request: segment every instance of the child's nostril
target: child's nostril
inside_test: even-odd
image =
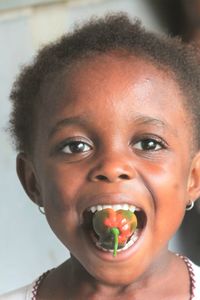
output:
[[[103,181],[109,181],[109,178],[107,176],[103,175],[98,175],[97,174],[96,179]],[[125,180],[127,180],[131,178],[126,174],[122,174],[118,176],[118,178]],[[117,176],[115,177],[117,178]]]
[[[121,174],[119,177],[119,178],[127,180],[131,178],[126,174]]]
[[[97,175],[96,178],[100,180],[107,181],[108,181],[108,178],[106,176],[102,175]]]

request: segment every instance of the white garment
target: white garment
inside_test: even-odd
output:
[[[32,291],[35,284],[38,279],[36,279],[32,284],[28,285],[17,290],[0,296],[0,300],[32,300],[33,298],[33,296]],[[200,300],[200,267],[194,264],[190,261],[193,268],[194,273],[195,285],[194,294],[194,298],[191,300]]]
[[[33,298],[32,291],[35,284],[35,280],[33,283],[21,288],[16,290],[12,292],[10,292],[1,296],[0,295],[0,300],[32,300]]]

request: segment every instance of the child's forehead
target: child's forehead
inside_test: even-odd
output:
[[[136,81],[157,79],[157,84],[158,84],[164,81],[180,90],[180,87],[175,75],[172,70],[165,66],[160,64],[156,61],[152,59],[139,55],[133,54],[118,50],[106,53],[94,55],[91,57],[89,56],[75,62],[67,70],[66,68],[65,83],[67,85],[69,84],[76,88],[75,84],[79,85],[80,82],[88,81],[92,82],[96,81],[100,87],[106,80],[115,80],[117,77],[123,81],[125,80]]]
[[[95,91],[97,94],[101,94],[105,88],[108,93],[116,93],[120,90],[125,89],[129,86],[135,86],[135,89],[140,90],[141,94],[145,93],[144,87],[147,89],[154,88],[154,92],[167,89],[169,90],[173,90],[173,93],[181,95],[184,98],[182,91],[179,86],[174,74],[169,70],[163,66],[159,66],[154,62],[151,61],[146,58],[121,52],[111,52],[82,59],[75,62],[61,72],[54,81],[50,88],[48,87],[48,93],[54,94],[58,93],[59,97],[55,96],[54,100],[62,101],[70,103],[71,99],[70,96],[79,96],[84,97],[84,93],[89,95]]]
[[[97,119],[102,119],[106,109],[108,113],[112,116],[114,112],[119,115],[124,113],[123,118],[128,119],[130,115],[132,119],[137,118],[137,114],[144,114],[148,117],[164,120],[171,117],[172,111],[180,111],[180,115],[184,115],[184,123],[190,123],[191,121],[185,102],[184,96],[173,74],[166,69],[158,66],[151,61],[143,57],[119,52],[111,53],[107,53],[89,56],[85,58],[75,62],[68,67],[62,70],[51,82],[51,84],[47,83],[43,96],[43,104],[38,114],[39,120],[49,120],[51,126],[60,120],[73,116],[87,114],[95,123]],[[173,119],[172,126],[177,126],[177,118]],[[46,125],[40,121],[42,127]]]
[[[157,109],[164,109],[169,106],[175,109],[182,107],[182,98],[184,97],[177,83],[173,78],[169,71],[160,68],[146,59],[136,56],[118,53],[107,53],[109,54],[97,55],[83,59],[73,64],[63,72],[62,77],[59,73],[57,80],[52,84],[48,90],[48,94],[46,98],[49,102],[44,106],[53,114],[62,112],[66,107],[74,111],[87,110],[90,104],[100,106],[100,102],[105,103],[102,105],[113,106],[117,102],[121,104],[121,108],[134,105],[141,109],[141,106],[144,102],[150,106],[156,101]],[[132,92],[132,98],[126,96]],[[167,94],[168,100],[164,101]],[[136,103],[136,98],[141,101]],[[175,101],[172,101],[172,96]]]

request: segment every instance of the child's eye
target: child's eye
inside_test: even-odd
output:
[[[67,154],[75,154],[87,152],[91,150],[91,146],[88,144],[82,141],[69,141],[71,142],[66,142],[64,146],[62,147],[61,151]]]
[[[143,139],[135,143],[133,147],[136,149],[144,151],[156,151],[166,148],[164,144],[164,142],[160,141],[155,140],[157,139],[150,138],[147,138]]]

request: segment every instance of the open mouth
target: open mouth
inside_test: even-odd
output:
[[[114,257],[118,253],[126,250],[130,248],[139,238],[142,232],[145,227],[147,222],[147,218],[145,212],[141,209],[135,206],[127,204],[116,204],[112,205],[108,204],[98,205],[90,207],[84,211],[83,216],[84,223],[83,221],[84,228],[89,235],[96,247],[103,251],[108,252],[114,253]],[[111,232],[111,223],[115,225],[114,228],[118,231],[118,236],[117,247],[116,244],[116,238]]]

